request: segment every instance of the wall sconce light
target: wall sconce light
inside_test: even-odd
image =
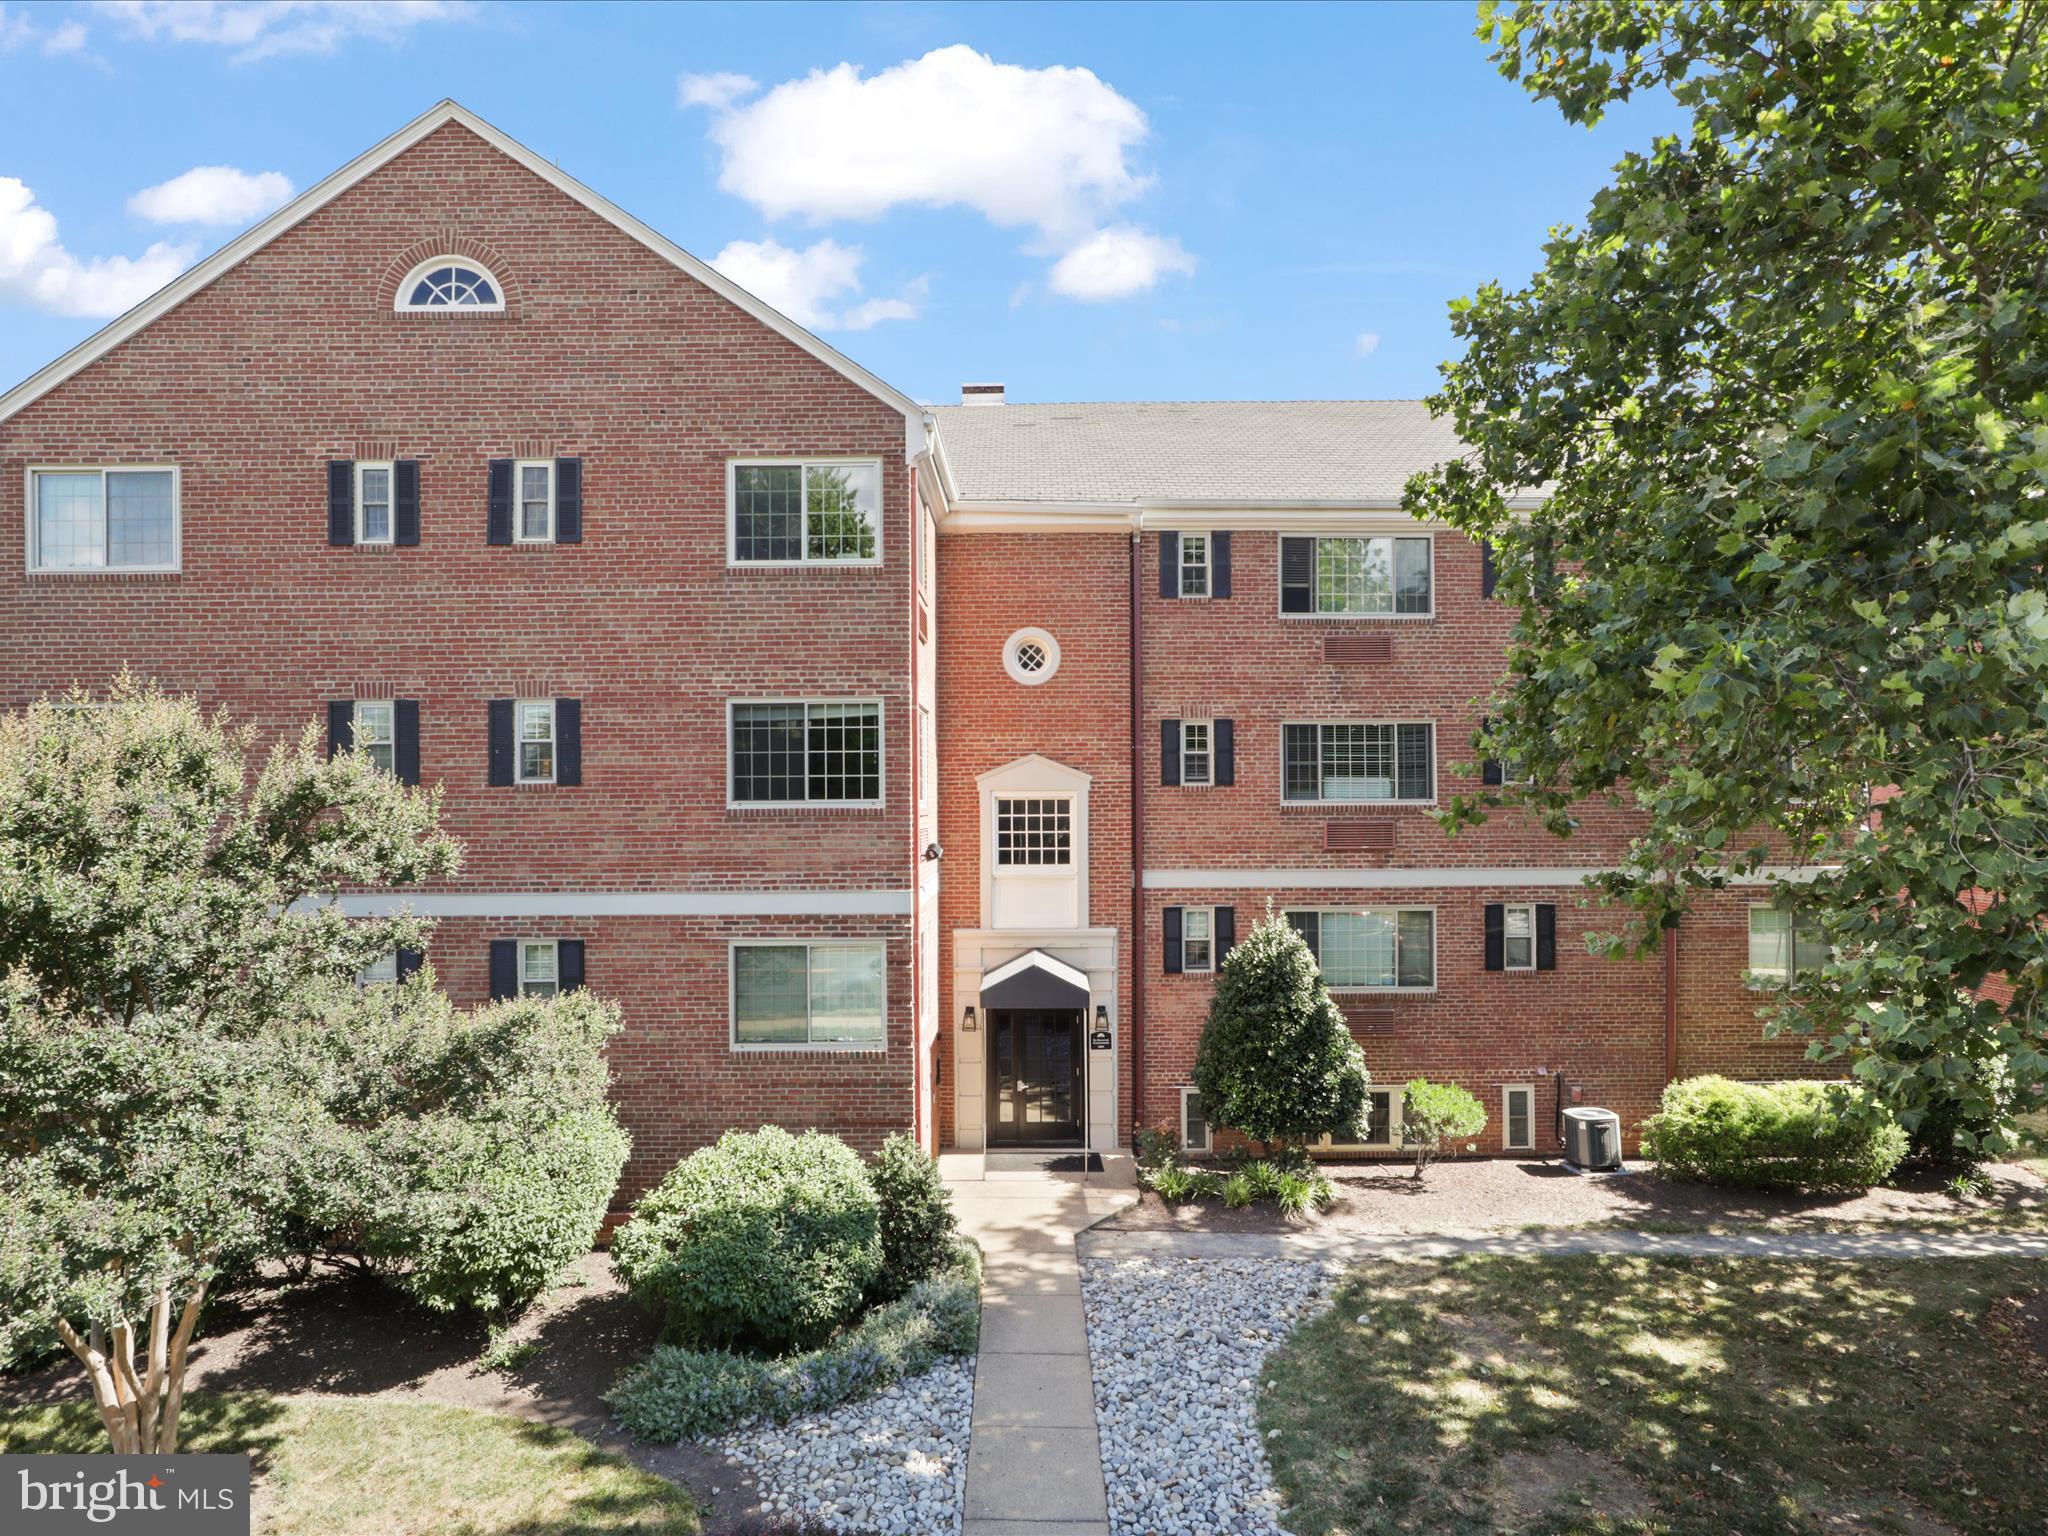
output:
[[[1095,1017],[1096,1028],[1106,1030],[1109,1026],[1108,1014],[1106,1004],[1099,1003],[1096,1008]]]
[[[963,1032],[973,1032],[977,1029],[976,1008],[972,1005],[968,1005],[964,1009],[961,1028]]]

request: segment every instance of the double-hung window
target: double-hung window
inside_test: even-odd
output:
[[[1304,936],[1328,987],[1387,990],[1426,990],[1434,988],[1435,911],[1425,908],[1289,911],[1286,917]]]
[[[521,543],[547,543],[555,540],[555,462],[551,460],[517,461],[514,466],[516,502],[515,507],[515,540]]]
[[[1503,907],[1503,968],[1508,971],[1529,971],[1536,969],[1536,908],[1529,904],[1510,904]]]
[[[1209,596],[1211,592],[1211,551],[1210,538],[1207,533],[1182,533],[1179,538],[1179,595],[1184,598]]]
[[[516,783],[552,784],[556,777],[556,700],[521,700],[516,702]]]
[[[882,469],[878,461],[791,461],[738,461],[731,466],[730,491],[731,561],[736,564],[813,564],[878,563],[880,555]]]
[[[394,540],[393,501],[394,481],[394,463],[357,461],[355,465],[356,487],[356,518],[355,541],[358,545],[391,544]]]
[[[1182,967],[1185,972],[1205,973],[1215,970],[1213,909],[1204,907],[1188,907],[1183,910]]]
[[[885,1042],[885,947],[879,943],[818,943],[740,942],[732,950],[732,1037],[735,1047],[876,1048]]]
[[[175,468],[139,468],[33,469],[30,474],[29,567],[39,571],[169,571],[178,569],[180,554],[179,476]]]
[[[1829,963],[1831,948],[1809,919],[1801,920],[1794,912],[1774,907],[1761,905],[1749,907],[1748,962],[1747,984],[1756,988],[1781,988]]]
[[[1338,617],[1429,616],[1432,612],[1432,540],[1427,536],[1329,536],[1285,536],[1281,541],[1281,589],[1283,613]]]
[[[1211,1131],[1203,1112],[1199,1090],[1192,1086],[1182,1086],[1180,1090],[1181,1106],[1181,1143],[1184,1150],[1195,1152],[1211,1151]]]
[[[1422,721],[1378,724],[1322,723],[1287,724],[1283,727],[1284,799],[1298,802],[1341,802],[1380,801],[1427,803],[1435,799],[1433,725]]]
[[[556,940],[521,940],[518,944],[518,990],[521,997],[543,997],[555,995],[559,990],[559,946]]]
[[[881,709],[879,703],[868,701],[775,701],[732,704],[730,720],[731,801],[735,805],[799,804],[836,805],[879,805],[882,797]]]
[[[395,702],[388,700],[377,701],[359,700],[353,704],[352,746],[368,755],[379,768],[388,774],[395,772]]]
[[[1212,731],[1210,721],[1182,721],[1181,726],[1181,784],[1188,786],[1207,786],[1213,782]]]

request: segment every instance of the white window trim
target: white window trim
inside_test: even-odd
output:
[[[1769,902],[1748,903],[1745,910],[1743,985],[1748,991],[1779,992],[1788,990],[1795,984],[1800,970],[1797,950],[1799,926],[1796,914]],[[1777,911],[1788,918],[1787,941],[1787,973],[1782,976],[1755,970],[1749,965],[1749,946],[1752,934],[1753,914],[1759,911]]]
[[[1205,1114],[1203,1118],[1203,1136],[1199,1144],[1188,1137],[1188,1102],[1191,1096],[1198,1095],[1199,1091],[1194,1085],[1182,1085],[1179,1089],[1179,1140],[1183,1151],[1205,1153],[1213,1150],[1214,1128]]]
[[[1213,719],[1182,719],[1180,731],[1180,787],[1201,789],[1215,787],[1215,757],[1216,753],[1215,724]],[[1198,781],[1190,780],[1188,768],[1187,728],[1191,725],[1205,727],[1207,745],[1203,754],[1209,763],[1206,777]]]
[[[1502,955],[1503,971],[1511,973],[1533,973],[1537,968],[1537,904],[1524,902],[1503,904]],[[1515,964],[1508,956],[1507,915],[1517,911],[1527,912],[1529,924],[1528,940],[1529,946],[1529,959],[1527,964]]]
[[[379,546],[393,544],[395,540],[396,520],[396,488],[395,461],[357,461],[354,467],[354,535],[356,544]],[[382,470],[386,472],[386,490],[387,532],[382,538],[367,537],[364,530],[364,510],[365,500],[363,486],[365,471]]]
[[[1183,906],[1182,911],[1182,974],[1213,975],[1218,967],[1217,943],[1214,920],[1215,908],[1201,906],[1191,907]],[[1186,924],[1188,915],[1197,912],[1205,914],[1209,921],[1208,941],[1210,948],[1210,959],[1207,965],[1199,967],[1190,965],[1187,960],[1187,947],[1188,937]]]
[[[467,256],[441,255],[416,264],[400,282],[394,293],[393,310],[397,313],[419,313],[441,315],[503,314],[505,307],[505,286],[496,273],[479,260]],[[478,273],[489,281],[496,296],[496,303],[463,305],[413,305],[409,300],[414,287],[430,271],[441,266],[462,266]]]
[[[1435,720],[1408,718],[1322,720],[1282,720],[1278,734],[1279,770],[1279,796],[1281,806],[1366,808],[1381,807],[1435,807],[1438,802],[1437,788],[1440,778],[1439,743]],[[1428,798],[1346,799],[1324,799],[1320,793],[1320,772],[1318,776],[1318,796],[1314,799],[1288,798],[1286,778],[1286,734],[1289,727],[1402,726],[1423,725],[1430,731],[1431,794]],[[1396,743],[1395,783],[1398,788],[1398,733]],[[1318,751],[1320,763],[1320,737]]]
[[[1175,584],[1177,597],[1182,600],[1203,601],[1213,597],[1215,584],[1213,539],[1209,531],[1182,531],[1179,535],[1179,558],[1175,565]],[[1192,593],[1186,590],[1186,554],[1190,541],[1198,541],[1202,546],[1204,556],[1202,565],[1207,589],[1199,593]]]
[[[875,809],[885,806],[888,798],[888,751],[889,741],[886,703],[878,697],[746,697],[726,700],[725,762],[728,810]],[[876,712],[878,763],[877,796],[872,799],[850,800],[737,800],[732,749],[737,707],[755,705],[800,705],[806,706],[806,733],[810,706],[872,706]],[[809,777],[806,762],[805,782]]]
[[[555,461],[551,459],[525,459],[513,461],[512,503],[513,537],[515,544],[554,544],[557,525],[557,494]],[[528,536],[524,530],[524,472],[530,468],[544,469],[547,476],[547,501],[548,513],[547,530],[544,536]]]
[[[30,464],[24,474],[24,546],[25,570],[38,575],[63,576],[98,576],[117,574],[177,573],[182,570],[182,473],[179,465],[167,463],[111,463],[103,464]],[[167,472],[171,474],[172,516],[171,560],[167,563],[148,565],[105,565],[85,567],[45,567],[40,564],[39,540],[40,520],[36,489],[36,477],[43,474],[98,474],[102,480],[102,518],[106,509],[105,476],[110,472]]]
[[[1004,669],[1011,680],[1022,686],[1033,687],[1046,683],[1058,672],[1062,657],[1061,648],[1056,638],[1043,628],[1026,626],[1011,633],[1004,642],[1002,657]],[[1045,652],[1045,663],[1035,671],[1025,671],[1018,659],[1019,648],[1028,643],[1037,645]]]
[[[821,1052],[885,1054],[888,1047],[890,995],[886,940],[878,938],[816,938],[774,937],[729,940],[728,950],[728,1048],[735,1053],[760,1053]],[[806,1028],[810,1029],[811,1009],[809,974],[809,950],[820,945],[835,947],[866,946],[881,951],[883,964],[882,1035],[877,1042],[742,1042],[737,1035],[737,953],[741,948],[768,947],[801,947],[806,953]]]
[[[870,568],[882,565],[884,557],[887,498],[887,467],[883,460],[867,455],[835,456],[825,455],[801,457],[752,457],[727,460],[726,473],[726,504],[727,562],[729,568],[754,569],[795,568]],[[737,471],[743,467],[793,466],[802,469],[830,465],[872,465],[877,471],[879,502],[875,526],[875,553],[871,558],[815,559],[805,556],[790,560],[740,559],[737,550]],[[808,549],[808,476],[800,477],[803,545]]]
[[[557,782],[559,766],[559,736],[556,703],[554,699],[523,698],[515,700],[513,708],[513,768],[515,785],[551,785]],[[528,707],[545,707],[549,716],[550,773],[544,777],[530,777],[525,774],[523,747],[526,741],[522,730]]]
[[[1024,879],[1071,880],[1076,876],[1075,843],[1080,834],[1080,809],[1078,799],[1072,792],[1063,790],[1043,791],[997,790],[990,799],[990,863],[998,879]],[[1060,864],[1006,864],[1001,862],[997,845],[1002,802],[1016,800],[1066,801],[1068,805],[1069,833],[1067,862]]]
[[[1382,1142],[1339,1142],[1326,1133],[1315,1144],[1324,1149],[1339,1151],[1398,1151],[1403,1145],[1405,1086],[1397,1084],[1373,1084],[1368,1087],[1368,1098],[1375,1093],[1386,1092],[1389,1100],[1389,1140]],[[1371,1113],[1368,1105],[1368,1124]]]
[[[1283,919],[1288,912],[1313,911],[1320,917],[1331,914],[1352,915],[1367,913],[1390,913],[1396,915],[1398,936],[1398,913],[1428,911],[1432,915],[1431,984],[1427,986],[1401,985],[1384,986],[1326,983],[1327,989],[1334,995],[1368,997],[1398,995],[1431,995],[1439,989],[1441,928],[1437,908],[1432,904],[1399,904],[1350,907],[1313,906],[1291,906],[1281,909]],[[1398,949],[1395,968],[1398,976]]]
[[[1502,1085],[1502,1116],[1501,1125],[1502,1151],[1535,1151],[1535,1134],[1536,1094],[1534,1085],[1526,1083]],[[1528,1094],[1528,1140],[1519,1144],[1511,1140],[1511,1118],[1509,1107],[1511,1096],[1518,1092]]]
[[[358,699],[351,702],[351,744],[357,750],[367,750],[367,745],[362,738],[361,727],[364,709],[380,709],[387,712],[390,723],[390,733],[385,745],[389,748],[391,755],[390,771],[395,775],[397,770],[396,750],[397,746],[397,727],[396,701],[391,699]]]
[[[527,995],[525,988],[528,978],[526,965],[527,953],[530,948],[545,948],[551,957],[555,996],[562,992],[559,940],[551,938],[526,938],[515,939],[515,996],[523,998]]]
[[[1315,539],[1318,543],[1326,539],[1424,538],[1429,542],[1430,605],[1427,611],[1419,613],[1351,613],[1311,611],[1307,613],[1291,613],[1284,611],[1284,587],[1276,580],[1276,611],[1281,619],[1291,621],[1346,622],[1372,622],[1376,623],[1430,621],[1436,617],[1435,599],[1438,588],[1435,555],[1435,533],[1430,531],[1392,531],[1380,530],[1354,533],[1294,529],[1280,531],[1278,537]],[[1276,537],[1275,556],[1277,562],[1280,546]],[[1315,591],[1312,566],[1311,593]]]
[[[396,984],[398,980],[398,954],[394,948],[380,955],[368,965],[359,969],[355,976],[355,984],[359,990],[366,990],[371,986]],[[372,972],[388,965],[389,975],[373,975]]]

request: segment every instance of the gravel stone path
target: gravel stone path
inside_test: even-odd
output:
[[[833,1530],[895,1536],[942,1536],[960,1532],[973,1395],[974,1360],[967,1357],[945,1361],[924,1375],[901,1382],[870,1398],[778,1427],[764,1424],[708,1443],[749,1472],[764,1511],[809,1517]]]
[[[1300,1321],[1327,1305],[1338,1268],[1322,1261],[1137,1256],[1083,1261],[1082,1284],[1112,1536],[1285,1536],[1281,1502],[1254,1422],[1262,1363]]]

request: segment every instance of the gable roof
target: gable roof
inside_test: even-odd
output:
[[[955,507],[1187,506],[1397,508],[1408,476],[1457,457],[1465,451],[1449,419],[1433,417],[1421,400],[1247,402],[1120,402],[951,406],[932,409],[950,499]]]
[[[453,100],[444,100],[327,177],[0,397],[0,422],[52,390],[447,123],[458,124],[874,396],[904,414],[912,425],[908,437],[913,442],[922,435],[923,407],[664,236]]]

